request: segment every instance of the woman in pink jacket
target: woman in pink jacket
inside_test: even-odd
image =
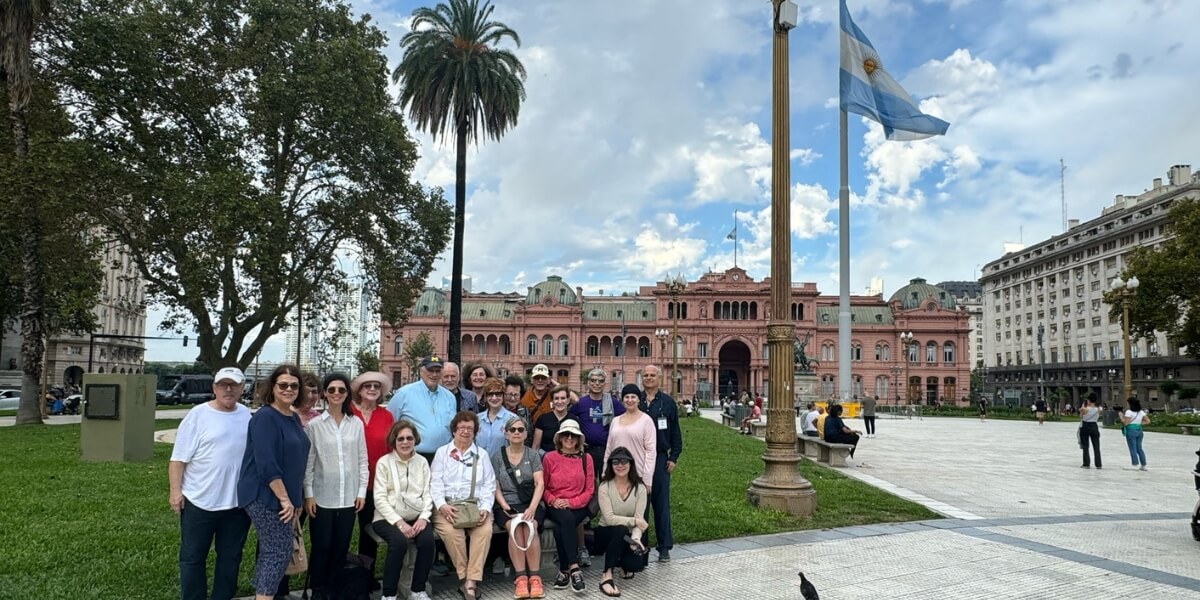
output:
[[[576,527],[591,517],[588,506],[594,492],[593,467],[590,456],[584,452],[583,436],[578,423],[572,419],[565,419],[560,425],[554,439],[556,450],[546,455],[543,460],[543,476],[545,488],[543,499],[547,506],[546,517],[558,526],[553,530],[558,556],[559,572],[554,583],[554,589],[564,589],[569,586],[575,593],[583,593],[585,587],[578,563],[578,539]]]

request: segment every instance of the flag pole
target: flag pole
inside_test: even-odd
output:
[[[851,330],[849,249],[850,227],[850,206],[849,208],[847,131],[848,123],[847,112],[839,109],[840,176],[839,195],[839,274],[838,365],[839,395],[841,402],[850,400],[851,382]]]
[[[734,234],[734,265],[735,269],[737,266],[737,258],[738,240],[737,231],[738,225],[737,212],[735,209],[734,214],[735,223]]]

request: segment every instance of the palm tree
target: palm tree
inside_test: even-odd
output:
[[[455,135],[456,157],[455,209],[450,313],[449,358],[457,363],[461,358],[462,273],[466,188],[466,153],[468,142],[477,143],[481,132],[495,141],[516,124],[520,107],[525,98],[525,68],[513,52],[496,47],[507,38],[519,47],[519,35],[503,23],[489,21],[493,8],[487,0],[481,6],[479,0],[450,0],[433,8],[420,7],[413,12],[412,30],[399,41],[405,53],[393,73],[393,81],[403,83],[400,93],[400,104],[407,107],[409,115],[418,128],[431,134],[435,140],[445,140],[450,133]]]
[[[18,408],[17,423],[41,423],[41,399],[38,389],[45,349],[46,314],[44,281],[39,251],[42,227],[35,199],[17,189],[19,211],[17,217],[21,225],[21,236],[23,283],[21,317],[23,375],[21,403]],[[31,56],[32,39],[39,20],[49,7],[49,0],[0,0],[0,80],[6,87],[16,162],[19,167],[28,159],[29,139],[27,111],[31,96],[32,65]]]

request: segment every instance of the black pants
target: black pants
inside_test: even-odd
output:
[[[670,503],[670,475],[666,469],[668,454],[664,452],[659,452],[656,458],[650,500],[650,507],[653,513],[656,542],[655,547],[659,550],[669,550],[673,548],[673,536],[671,524]]]
[[[398,592],[398,584],[407,552],[414,547],[417,553],[414,565],[410,590],[414,592],[424,591],[434,559],[434,534],[432,525],[428,525],[413,539],[406,538],[397,526],[381,520],[373,522],[372,529],[388,543],[388,551],[384,567],[382,583],[382,596],[396,596]]]
[[[179,559],[181,596],[182,600],[208,600],[206,563],[210,548],[215,544],[216,557],[211,598],[215,600],[229,600],[235,596],[241,559],[250,524],[249,518],[244,510],[238,508],[216,511],[206,511],[195,506],[185,499],[180,518],[181,529]]]
[[[852,459],[861,436],[855,433],[844,433],[840,432],[832,435],[827,432],[825,439],[827,442],[844,444],[851,444],[853,447],[849,454]]]
[[[311,519],[310,530],[312,554],[309,567],[311,588],[315,590],[328,591],[333,575],[343,566],[352,535],[355,522],[355,512],[353,507],[334,509],[317,506],[316,515]]]
[[[863,418],[865,425],[867,435],[875,435],[876,416],[865,416],[864,414]]]
[[[360,530],[359,532],[358,555],[369,557],[373,562],[377,559],[378,544],[366,533],[366,528],[371,526],[375,513],[373,489],[368,488],[363,509],[357,513],[358,526]]]
[[[644,558],[633,551],[624,539],[630,532],[629,528],[622,526],[601,526],[596,528],[596,547],[598,551],[603,551],[605,556],[605,571],[618,567],[627,573],[639,572],[644,568],[645,562]]]
[[[1082,422],[1082,438],[1081,442],[1083,457],[1083,466],[1090,466],[1090,460],[1088,444],[1090,439],[1091,448],[1094,450],[1095,460],[1095,466],[1102,469],[1102,464],[1100,448],[1100,433],[1097,422]]]
[[[555,540],[560,572],[568,572],[570,565],[578,562],[578,548],[579,540],[576,530],[577,526],[589,518],[589,512],[586,507],[577,509],[560,509],[547,507],[546,518],[557,525],[553,532]]]

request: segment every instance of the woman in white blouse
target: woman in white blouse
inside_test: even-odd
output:
[[[349,546],[357,512],[363,508],[368,482],[368,460],[362,422],[353,416],[348,403],[349,377],[338,372],[326,376],[323,383],[327,404],[326,412],[310,420],[305,432],[311,444],[304,480],[305,510],[310,518],[312,553],[309,569],[314,595],[327,593],[334,573],[342,568]]]
[[[382,587],[383,600],[396,600],[404,558],[409,550],[415,548],[416,558],[413,569],[409,600],[430,600],[425,588],[434,559],[434,530],[429,526],[433,504],[430,490],[431,472],[425,458],[414,452],[421,439],[414,424],[403,419],[393,425],[387,436],[387,443],[392,450],[377,462],[373,492],[376,508],[372,528],[374,532],[387,542],[388,550],[383,572]]]
[[[438,536],[444,543],[462,585],[460,592],[466,600],[478,600],[477,585],[482,579],[484,565],[489,551],[492,534],[492,514],[495,490],[495,476],[488,453],[473,442],[480,426],[478,416],[472,411],[462,411],[454,416],[449,426],[452,437],[451,442],[436,451],[432,465],[431,495],[437,510],[434,515],[433,524]],[[457,511],[450,502],[473,499],[478,508],[480,519],[476,526],[469,528],[455,528],[454,524]],[[471,537],[469,552],[467,546],[467,536]]]

